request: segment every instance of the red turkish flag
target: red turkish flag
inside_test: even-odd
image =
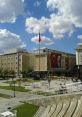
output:
[[[41,42],[40,33],[39,34],[39,44]]]

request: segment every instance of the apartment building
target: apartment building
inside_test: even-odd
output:
[[[34,62],[33,63],[34,58],[33,60],[33,54],[27,52],[27,51],[20,49],[11,49],[13,50],[8,50],[3,53],[5,54],[0,55],[0,69],[4,69],[2,70],[6,69],[10,70],[14,70],[16,74],[16,76],[21,76],[21,72],[24,71],[34,70],[33,69],[34,64],[33,66]]]

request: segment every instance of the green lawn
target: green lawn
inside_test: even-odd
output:
[[[12,97],[9,95],[4,94],[0,93],[0,97],[7,98],[8,98],[8,99]]]
[[[36,91],[38,92],[33,92],[36,94],[46,96],[51,96],[56,94],[54,93],[48,92]]]
[[[39,82],[41,80],[34,80],[31,78],[22,78],[22,82],[29,82],[27,83]],[[2,83],[13,84],[14,82],[14,81],[9,81],[11,80],[7,81],[6,81]],[[14,83],[18,83],[18,81],[15,81],[16,82]]]
[[[6,81],[2,83],[13,84],[14,83],[14,81]],[[16,82],[15,80],[15,84]]]
[[[21,105],[13,110],[16,110],[17,112],[17,116],[15,117],[33,117],[34,115],[37,111],[39,107],[32,104],[24,103],[26,104]]]
[[[39,82],[41,80],[35,80],[31,78],[27,78],[27,82],[31,83],[35,82]]]
[[[20,86],[15,86],[15,91],[23,92],[27,92],[31,90],[25,89],[25,88],[21,86],[19,87]],[[0,89],[12,90],[13,87],[11,86],[0,86]]]

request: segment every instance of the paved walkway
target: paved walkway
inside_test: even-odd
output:
[[[0,97],[0,112],[5,111],[3,110],[8,110],[8,107],[12,107],[12,108],[22,103],[19,102],[21,101],[29,100],[36,99],[37,99],[45,97],[45,96],[38,95],[32,94],[31,94],[28,92],[21,92],[15,91],[16,97],[14,98],[9,99],[5,99]],[[42,81],[34,83],[29,83],[29,85],[24,87],[34,90],[32,91],[38,90],[36,91],[42,90],[40,91],[48,92],[49,90],[48,82],[46,81]],[[50,91],[54,91],[59,89],[60,87],[60,83],[65,83],[65,82],[69,83],[73,81],[68,81],[54,80],[56,81],[51,81],[51,84],[50,89],[51,87]],[[8,95],[12,95],[10,96],[14,97],[14,92],[10,90],[0,89],[0,93],[7,94]],[[2,82],[4,81],[0,81],[0,86],[7,86],[8,85],[9,87],[9,84],[6,84]],[[79,93],[81,93],[80,91]]]
[[[21,99],[33,99],[43,97],[45,97],[40,95],[31,94],[28,92],[21,92],[15,91],[15,95],[16,97],[14,98],[18,99],[16,98]],[[7,94],[8,95],[12,95],[10,96],[14,97],[14,91],[2,89],[0,89],[0,93]]]
[[[25,101],[35,99],[43,98],[45,96],[40,96],[32,94],[30,94],[27,92],[28,93],[24,92],[17,92],[16,90],[16,95],[15,99],[14,97],[10,99],[1,98],[0,96],[0,112],[2,112],[8,110],[9,107],[13,108],[16,107],[16,106],[21,104],[21,101]],[[0,89],[0,93],[7,94],[13,96],[14,92],[9,90]]]

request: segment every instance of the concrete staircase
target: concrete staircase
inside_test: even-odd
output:
[[[70,102],[69,101],[65,101],[63,104],[63,108],[62,109],[58,115],[57,117],[63,117],[67,111],[70,105]]]
[[[43,105],[43,107],[41,106],[37,112],[34,117],[82,117],[82,96],[79,97],[81,98],[75,97],[65,100],[67,99],[64,100],[61,100],[56,103],[55,101],[53,104],[48,105],[44,107]]]

